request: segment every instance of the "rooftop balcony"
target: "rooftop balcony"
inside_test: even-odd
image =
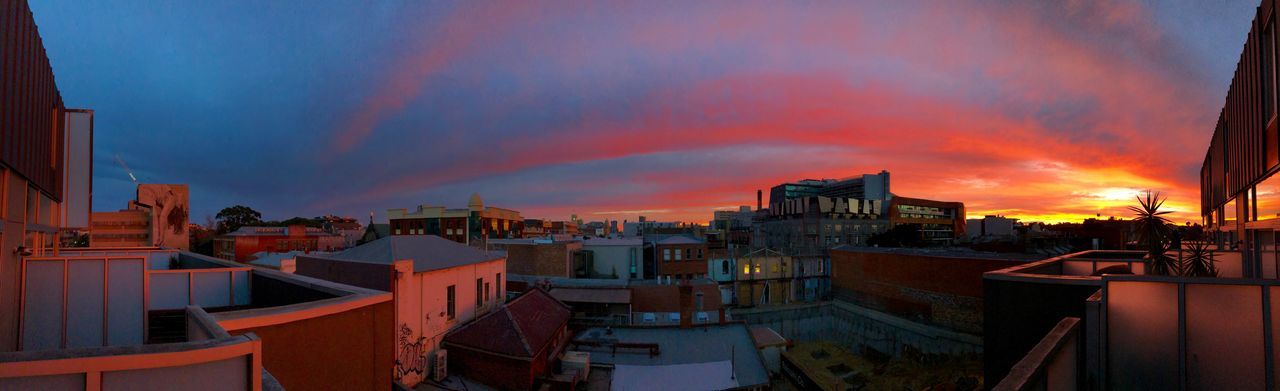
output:
[[[253,267],[191,253],[159,248],[80,248],[59,250],[56,255],[25,257],[22,262],[18,352],[0,354],[0,390],[12,385],[42,389],[96,389],[149,386],[159,389],[182,388],[194,383],[209,384],[215,389],[269,389],[277,385],[294,388],[384,389],[391,384],[393,327],[381,327],[392,322],[391,294]],[[350,357],[375,357],[371,360],[354,360]],[[262,369],[273,371],[276,381]]]
[[[1268,389],[1275,387],[1279,351],[1274,344],[1280,330],[1274,319],[1280,312],[1280,280],[1266,279],[1177,277],[1137,275],[1104,275],[1096,278],[1097,290],[1082,301],[1083,316],[1061,317],[1017,362],[1003,379],[995,389],[1006,390],[1059,389]]]

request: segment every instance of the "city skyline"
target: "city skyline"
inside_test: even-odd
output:
[[[1153,189],[1169,195],[1176,222],[1198,221],[1199,168],[1237,58],[1242,43],[1256,5],[1242,1],[1226,5],[1122,3],[988,4],[747,4],[726,10],[713,4],[553,5],[518,7],[485,3],[379,4],[373,6],[332,3],[306,10],[280,5],[217,4],[103,5],[34,0],[33,12],[67,105],[96,108],[94,210],[120,210],[132,196],[133,183],[115,157],[125,161],[143,183],[190,183],[193,222],[242,203],[273,219],[334,213],[384,220],[386,209],[430,204],[461,208],[475,191],[490,205],[518,209],[527,217],[634,220],[637,214],[660,220],[707,221],[712,210],[755,204],[755,191],[803,178],[838,178],[887,170],[894,174],[894,194],[964,202],[970,215],[997,214],[1038,221],[1078,220],[1096,215],[1126,217],[1138,190]]]

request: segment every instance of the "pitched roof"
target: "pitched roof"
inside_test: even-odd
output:
[[[481,250],[433,235],[403,235],[384,237],[344,251],[327,256],[327,258],[369,263],[390,264],[397,260],[413,260],[414,272],[424,272],[474,264],[500,259],[506,257],[503,252]]]
[[[539,289],[532,289],[498,309],[446,334],[444,338],[445,343],[472,349],[509,356],[531,358],[549,344],[554,344],[555,335],[567,324],[571,314],[569,307],[558,301],[546,292]]]

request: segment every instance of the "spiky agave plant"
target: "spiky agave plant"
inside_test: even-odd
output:
[[[1216,255],[1209,245],[1198,241],[1192,243],[1184,248],[1181,257],[1180,262],[1183,275],[1194,277],[1217,277],[1219,272],[1215,264],[1217,261],[1215,259]]]
[[[1146,248],[1148,254],[1145,264],[1146,274],[1155,275],[1168,275],[1181,274],[1179,262],[1173,258],[1167,255],[1167,240],[1172,230],[1170,220],[1163,216],[1172,212],[1160,210],[1165,200],[1158,192],[1149,190],[1136,197],[1139,202],[1139,206],[1129,206],[1128,208],[1135,213],[1135,222],[1137,226],[1138,243]]]

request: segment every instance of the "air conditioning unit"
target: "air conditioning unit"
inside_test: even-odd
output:
[[[565,373],[575,369],[579,371],[579,375],[578,380],[585,381],[588,377],[590,366],[590,355],[588,352],[576,351],[565,351],[561,360],[562,371]]]
[[[709,316],[707,312],[697,312],[696,317],[696,319],[695,317],[697,323],[709,323]]]
[[[448,377],[447,362],[447,349],[438,349],[435,354],[435,362],[433,374],[433,379],[438,382],[442,381]]]

